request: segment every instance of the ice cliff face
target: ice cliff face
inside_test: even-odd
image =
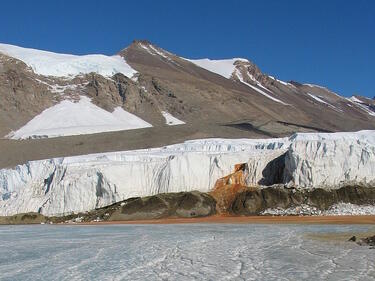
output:
[[[10,215],[18,213],[34,211],[47,215],[57,215],[90,210],[132,197],[152,195],[159,193],[198,190],[204,192],[209,191],[215,184],[216,180],[233,172],[234,164],[247,163],[248,171],[246,181],[247,185],[270,184],[279,182],[304,188],[317,187],[336,188],[342,183],[351,181],[369,183],[375,179],[375,131],[362,131],[357,133],[315,134],[298,134],[288,138],[260,140],[233,140],[215,139],[188,141],[184,143],[160,148],[132,151],[99,154],[34,161],[9,169],[0,169],[0,215]]]
[[[297,134],[290,138],[291,143],[285,158],[284,183],[302,187],[313,187],[334,188],[346,183],[357,183],[370,184],[374,182],[375,176],[375,131],[361,131],[356,133],[315,134]]]

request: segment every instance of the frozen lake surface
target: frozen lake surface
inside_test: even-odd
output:
[[[321,241],[309,238],[310,233],[347,233],[374,230],[374,226],[303,225],[207,224],[183,225],[118,225],[96,226],[52,226],[48,225],[28,226],[0,226],[0,280],[163,280],[348,280],[375,280],[375,250],[348,242],[328,241]]]

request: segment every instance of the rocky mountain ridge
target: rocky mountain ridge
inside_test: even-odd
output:
[[[335,190],[345,186],[363,186],[373,189],[375,170],[374,130],[375,126],[374,101],[360,96],[345,98],[321,86],[283,81],[263,73],[249,60],[240,58],[221,60],[199,59],[187,59],[168,52],[146,41],[134,41],[130,46],[113,56],[94,55],[76,56],[41,51],[0,44],[0,136],[0,215],[8,215],[33,212],[46,215],[67,215],[99,209],[133,197],[155,196],[162,193],[195,192],[209,192],[221,184],[230,188],[225,190],[230,198],[244,187],[260,190],[271,186],[307,190],[312,189]],[[212,201],[204,195],[197,195],[199,208],[203,212],[212,213]],[[160,208],[176,212],[181,209],[166,197]],[[245,198],[264,192],[253,193],[248,189]],[[209,202],[210,208],[202,207],[201,202]],[[137,204],[143,204],[145,200],[139,199]],[[261,203],[268,208],[274,206]],[[295,208],[288,203],[287,208]]]
[[[265,135],[280,136],[299,131],[345,131],[374,128],[375,115],[373,101],[362,97],[348,99],[340,96],[320,86],[282,81],[262,73],[258,67],[246,59],[216,60],[188,60],[164,50],[146,41],[134,41],[130,46],[121,51],[116,56],[108,57],[99,55],[79,56],[63,55],[0,44],[0,96],[3,101],[0,106],[0,135],[7,136],[12,131],[16,131],[47,109],[65,100],[79,101],[81,95],[89,97],[92,103],[102,109],[111,112],[118,106],[156,127],[165,126],[165,112],[183,122],[199,127],[203,132],[208,125],[239,125],[248,130],[260,130]],[[117,61],[122,56],[123,62]]]

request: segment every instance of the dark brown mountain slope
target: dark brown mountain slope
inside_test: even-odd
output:
[[[296,132],[325,131],[355,131],[363,129],[375,129],[375,109],[373,100],[357,96],[349,99],[340,96],[320,86],[293,82],[284,82],[262,73],[258,67],[249,61],[242,59],[234,60],[233,73],[227,78],[201,67],[194,61],[187,60],[153,45],[147,41],[134,41],[130,46],[119,52],[130,66],[138,72],[134,77],[127,77],[120,73],[107,78],[95,72],[68,78],[38,75],[22,61],[0,53],[0,135],[4,137],[12,131],[16,131],[44,110],[64,100],[79,100],[80,96],[88,96],[94,104],[111,113],[116,107],[120,107],[152,124],[153,128],[48,139],[19,141],[3,139],[0,143],[0,167],[11,166],[29,160],[79,154],[160,146],[195,138],[216,137],[237,138],[241,137],[260,138],[283,136]],[[162,111],[168,112],[187,124],[178,126],[166,126]]]

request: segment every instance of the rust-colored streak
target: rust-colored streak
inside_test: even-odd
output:
[[[242,191],[246,189],[252,188],[254,187],[248,187],[246,183],[246,177],[248,172],[248,168],[247,163],[235,164],[233,173],[217,180],[213,189],[210,193],[215,199],[217,201],[216,208],[218,213],[222,215],[228,214],[231,206],[237,194]]]

